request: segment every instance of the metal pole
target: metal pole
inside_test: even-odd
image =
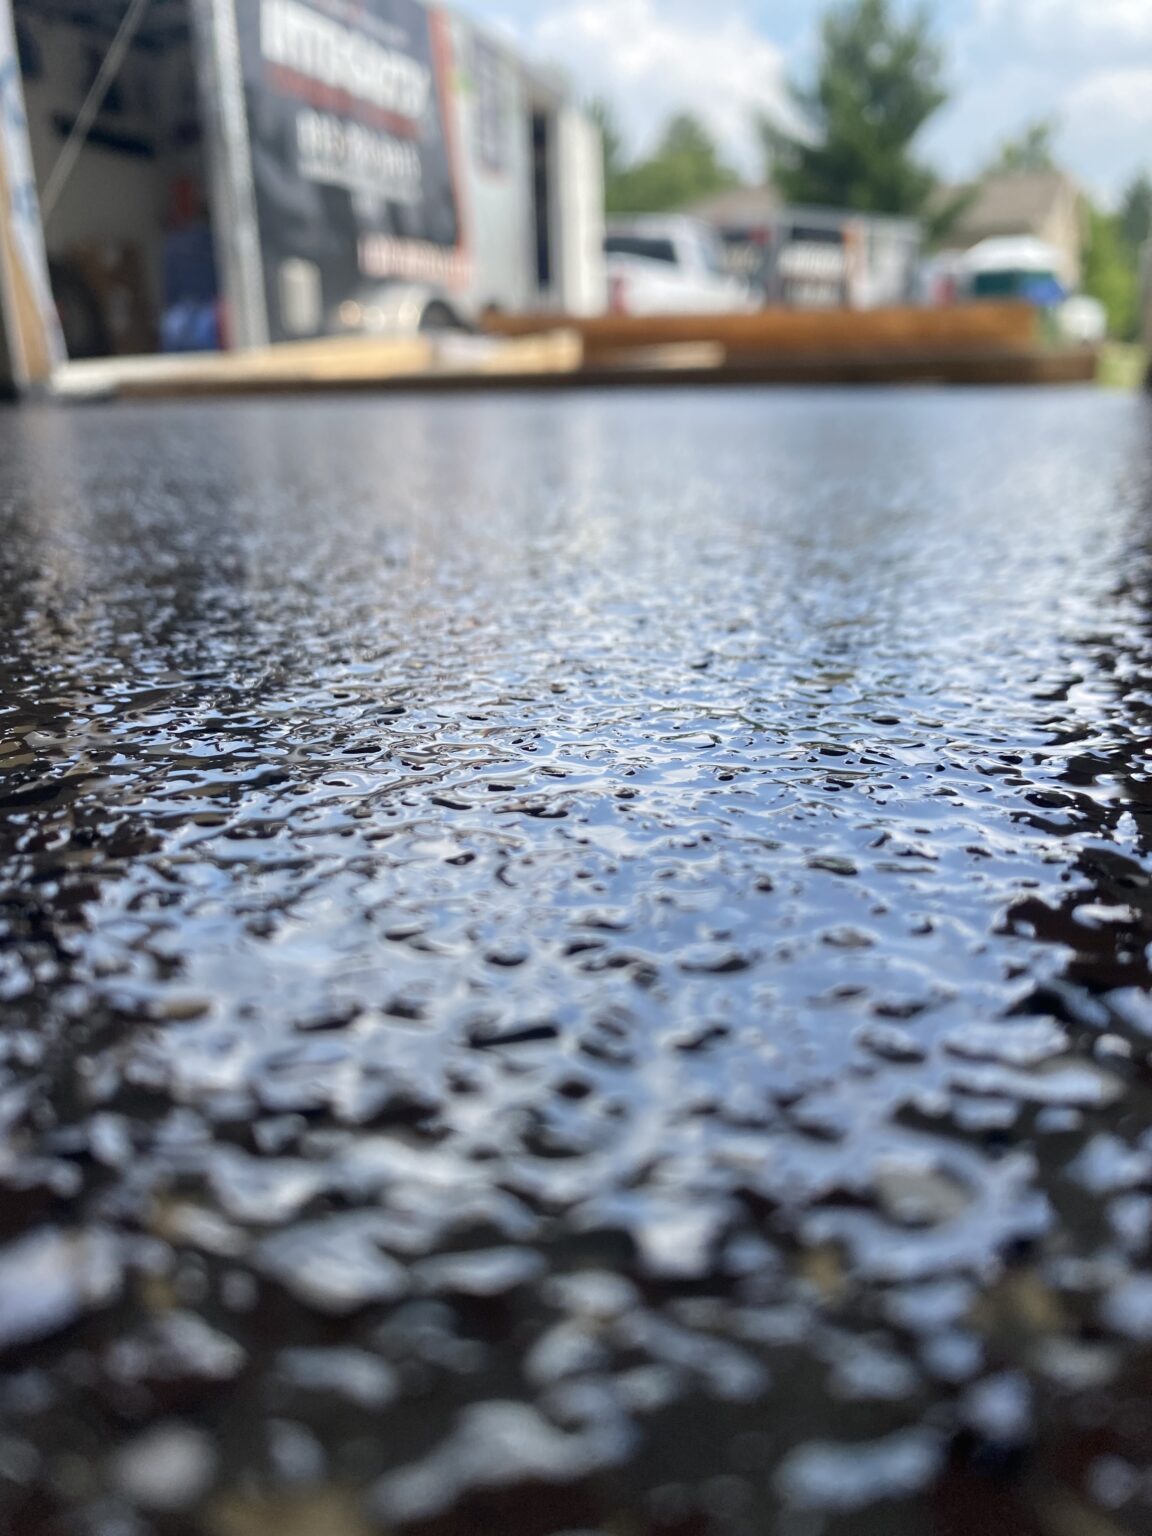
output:
[[[104,103],[107,93],[131,45],[150,0],[132,0],[76,118],[70,133],[47,179],[41,202],[42,219],[45,226],[49,223],[94,122]]]

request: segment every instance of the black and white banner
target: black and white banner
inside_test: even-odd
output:
[[[392,278],[452,288],[466,281],[467,267],[452,156],[446,22],[439,13],[411,0],[235,0],[255,196],[269,314],[270,340],[327,332],[350,307],[371,305],[373,290]]]

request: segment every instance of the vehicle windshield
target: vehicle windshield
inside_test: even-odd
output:
[[[1058,280],[1053,273],[1009,269],[977,273],[972,279],[971,290],[974,296],[987,298],[1021,296],[1042,285],[1058,285]]]
[[[607,255],[618,255],[638,257],[675,265],[677,259],[673,242],[667,238],[647,237],[636,235],[609,235],[605,241],[604,249]]]

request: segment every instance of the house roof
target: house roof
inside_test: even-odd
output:
[[[780,198],[772,188],[738,186],[708,197],[692,205],[687,211],[692,215],[713,224],[735,228],[754,227],[770,220],[779,213],[781,206]]]
[[[814,226],[838,227],[848,221],[860,221],[882,226],[899,226],[914,230],[918,227],[917,220],[903,217],[865,213],[841,208],[786,204],[772,187],[737,186],[694,203],[684,210],[688,214],[722,229],[750,230],[788,220]]]
[[[972,201],[959,217],[949,237],[967,243],[994,236],[1041,233],[1062,200],[1070,196],[1079,198],[1079,190],[1071,178],[1058,171],[1001,173],[989,175],[977,188]]]

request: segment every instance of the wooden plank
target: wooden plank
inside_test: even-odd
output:
[[[0,141],[0,282],[4,287],[0,302],[6,299],[4,319],[15,334],[6,337],[0,330],[0,347],[7,345],[14,355],[11,359],[20,384],[45,384],[51,377],[53,360],[43,317],[22,255],[7,217],[10,198],[7,165],[2,141]]]
[[[621,370],[649,371],[682,368],[710,369],[724,367],[728,360],[727,349],[719,342],[696,342],[622,349],[587,360],[584,367],[597,366]]]
[[[305,390],[388,389],[447,391],[469,389],[765,384],[792,385],[946,383],[1037,384],[1092,381],[1097,357],[1092,347],[1060,351],[1037,345],[974,345],[967,335],[963,345],[853,347],[815,351],[753,351],[709,341],[599,350],[586,345],[574,331],[567,331],[507,340],[454,336],[389,340],[343,339],[304,343],[236,354],[175,358],[113,359],[100,363],[71,365],[60,375],[60,392],[67,397],[118,395],[127,398],[268,393]]]
[[[1039,386],[1095,383],[1098,363],[1095,347],[1060,350],[1036,348],[1025,351],[970,351],[864,355],[728,360],[723,366],[710,368],[656,367],[650,371],[622,370],[610,362],[591,361],[570,381],[589,388],[656,386],[727,387],[756,385],[798,387],[932,385],[962,386],[983,385]]]
[[[796,387],[933,385],[950,386],[991,385],[1029,386],[1089,383],[1095,380],[1096,362],[1092,348],[1070,352],[1049,351],[940,354],[835,358],[798,358],[756,362],[676,364],[663,355],[644,366],[638,357],[629,368],[594,363],[575,371],[481,373],[453,371],[398,374],[388,377],[316,376],[306,382],[290,375],[237,379],[229,383],[159,381],[153,384],[127,384],[118,392],[125,398],[256,395],[298,392],[352,391],[438,393],[685,387],[694,388],[768,386]]]
[[[271,390],[381,386],[395,380],[489,377],[570,373],[583,363],[581,338],[569,331],[509,340],[454,335],[401,338],[338,338],[283,345],[228,354],[115,359],[66,366],[57,377],[57,393],[70,398],[112,394],[127,398],[261,392]]]
[[[582,335],[588,359],[605,359],[615,352],[654,346],[719,343],[731,356],[876,355],[887,351],[924,352],[934,349],[1007,350],[1035,347],[1039,339],[1039,317],[1032,306],[1016,303],[982,303],[939,309],[903,307],[861,311],[842,310],[812,311],[770,309],[744,314],[638,316],[612,315],[566,321]],[[484,322],[491,333],[510,337],[530,335],[534,329],[555,323],[556,317],[490,315]]]

